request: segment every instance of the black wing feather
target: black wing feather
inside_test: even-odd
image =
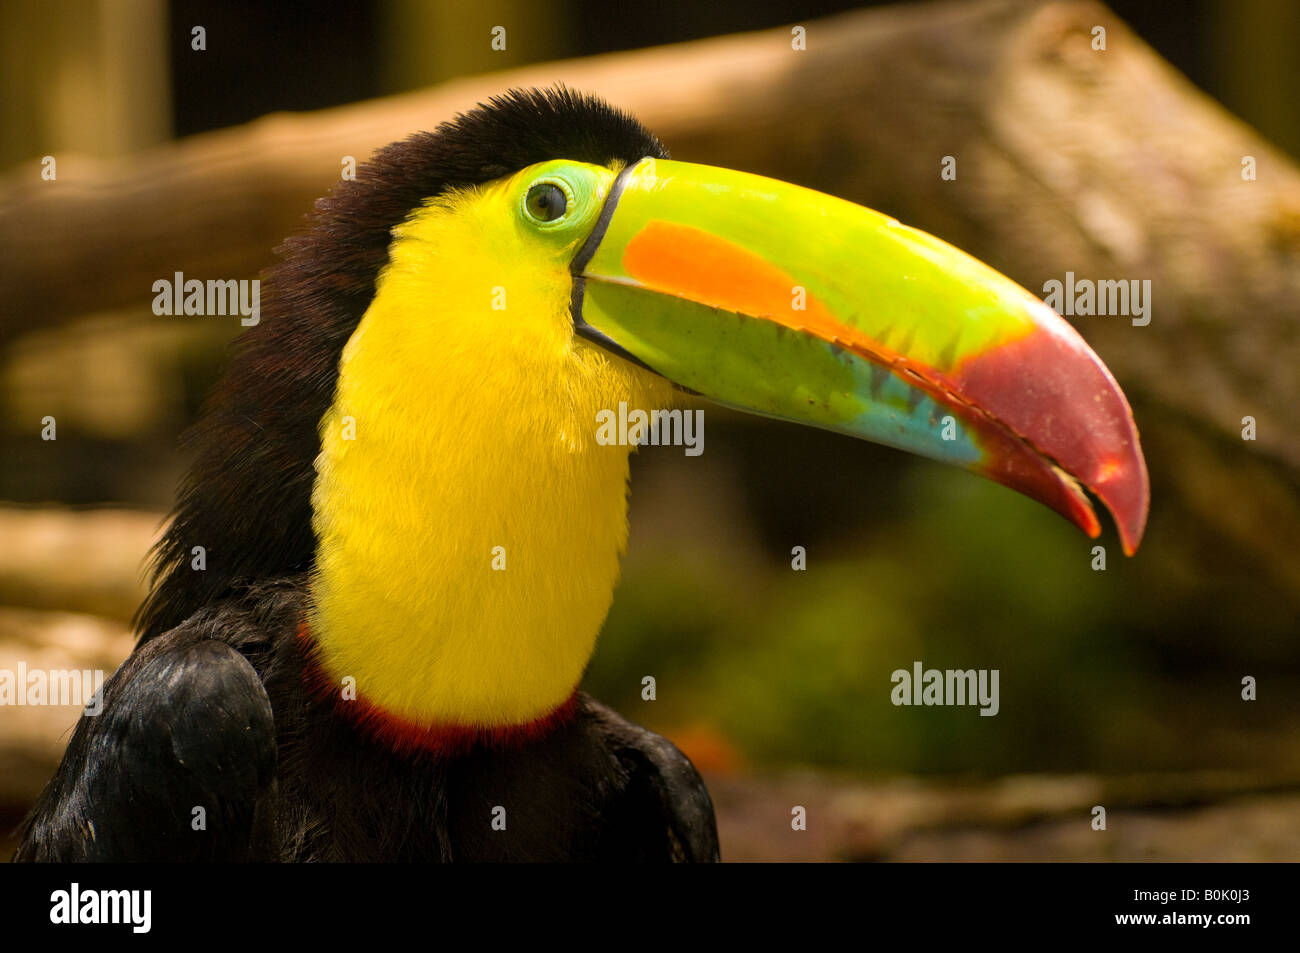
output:
[[[209,639],[187,623],[138,649],[105,684],[102,714],[81,717],[59,769],[24,823],[15,861],[169,861],[274,859],[276,740],[270,701],[256,672],[246,658],[229,645]]]
[[[669,740],[627,720],[603,704],[584,696],[583,700],[608,748],[627,773],[626,787],[616,807],[625,820],[611,827],[626,832],[627,838],[614,838],[621,859],[662,860],[677,862],[718,862],[720,857],[713,804],[702,779],[689,759]]]

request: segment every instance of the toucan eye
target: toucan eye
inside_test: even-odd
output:
[[[567,196],[563,189],[553,183],[546,182],[533,185],[528,191],[525,202],[525,208],[532,218],[540,222],[552,222],[562,217],[567,209]]]

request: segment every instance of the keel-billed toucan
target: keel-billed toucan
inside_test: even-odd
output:
[[[1147,513],[1147,474],[1128,404],[1107,369],[1062,318],[1016,284],[951,246],[868,209],[765,177],[672,160],[636,121],[595,99],[563,90],[512,92],[437,128],[389,146],[318,205],[310,229],[285,244],[263,290],[262,321],[239,339],[233,361],[190,439],[195,459],[156,557],[154,589],[141,611],[139,647],[105,685],[102,715],[81,717],[60,768],[25,824],[18,859],[278,859],[293,860],[716,859],[718,851],[711,801],[691,763],[669,742],[627,722],[577,689],[612,598],[624,546],[630,446],[597,440],[598,414],[615,408],[666,409],[688,392],[718,403],[867,439],[964,466],[1046,503],[1095,536],[1100,529],[1084,488],[1111,510],[1126,552],[1138,546]]]

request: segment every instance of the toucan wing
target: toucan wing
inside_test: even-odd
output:
[[[101,714],[81,716],[59,768],[23,825],[16,861],[169,861],[274,859],[276,741],[271,705],[258,674],[246,658],[224,642],[216,641],[192,620],[140,646],[105,684]]]
[[[629,842],[622,848],[638,859],[680,862],[712,862],[720,860],[715,817],[711,797],[693,764],[671,741],[626,720],[603,704],[585,695],[581,698],[606,746],[627,773],[626,786],[616,810],[623,814],[623,823],[614,826],[623,829]]]

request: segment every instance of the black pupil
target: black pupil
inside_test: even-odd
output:
[[[564,191],[554,184],[543,183],[535,185],[530,189],[527,198],[527,204],[530,214],[539,221],[548,222],[553,221],[561,217],[566,212],[567,202]]]

